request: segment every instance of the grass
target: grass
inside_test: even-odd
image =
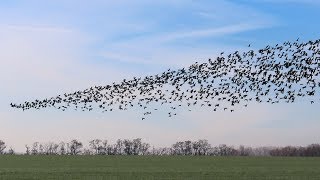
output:
[[[294,180],[312,180],[320,179],[320,158],[294,157],[207,157],[171,156],[75,156],[29,156],[17,155],[13,156],[5,155],[0,155],[0,179],[30,180],[37,179],[68,179],[81,180],[126,179],[130,180],[139,179],[204,179],[212,179],[225,180],[229,179],[246,180],[256,179],[263,180],[275,180],[279,179]]]

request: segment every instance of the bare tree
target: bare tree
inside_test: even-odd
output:
[[[38,142],[34,142],[32,146],[32,150],[31,151],[32,155],[37,155],[38,153],[38,147],[39,143]]]
[[[251,149],[253,150],[253,155],[256,156],[269,156],[273,154],[270,154],[273,149],[276,149],[273,147],[259,147]]]
[[[44,148],[43,144],[39,143],[39,149],[38,153],[40,154],[44,154]]]
[[[172,145],[173,153],[175,155],[183,155],[184,149],[183,151],[184,143],[182,142],[176,142],[176,143]]]
[[[320,156],[320,144],[310,144],[312,145],[308,145],[305,150],[306,157],[307,156]]]
[[[208,142],[208,140],[204,139],[200,139],[202,140],[198,140],[197,142],[199,146],[199,154],[197,155],[208,155],[208,152],[211,147],[211,146]]]
[[[10,147],[8,151],[9,156],[10,155],[14,155],[15,153],[14,149],[11,147]]]
[[[53,142],[48,142],[50,143],[45,143],[47,144],[42,145],[43,149],[43,153],[47,155],[57,155],[58,153],[58,149],[59,145]]]
[[[83,144],[79,141],[78,141],[75,139],[73,140],[69,143],[69,151],[70,155],[77,155],[81,153],[81,149],[83,146]]]
[[[233,156],[238,154],[237,150],[232,147],[233,146],[227,146],[226,144],[222,144],[220,145],[219,145],[217,149],[218,149],[218,155],[223,156]]]
[[[99,139],[96,139],[89,141],[89,145],[90,147],[94,152],[94,154],[98,154],[99,149],[100,145],[101,142],[103,142]]]
[[[189,140],[185,141],[176,142],[176,143],[172,145],[172,149],[171,153],[173,153],[175,155],[190,155],[194,154],[195,151],[198,151],[199,147],[198,149],[198,144],[197,142],[193,142]]]
[[[4,154],[4,150],[6,149],[6,146],[4,141],[0,140],[0,154]]]
[[[59,153],[60,155],[64,155],[67,154],[66,149],[66,147],[64,146],[66,146],[64,142],[60,142],[59,145]]]
[[[106,155],[107,153],[108,141],[106,140],[105,139],[102,143],[102,145],[99,150],[99,154],[102,155]]]
[[[141,153],[142,145],[141,138],[135,138],[137,139],[133,139],[132,142],[132,147],[133,145],[132,150],[132,154],[135,155],[139,155]]]
[[[196,142],[192,142],[193,154],[194,155],[200,155],[200,143],[199,145],[198,141],[194,141]]]
[[[124,141],[123,139],[124,149],[124,153],[127,155],[132,155],[133,151],[133,142],[131,140],[127,139],[125,139]]]
[[[115,149],[115,153],[118,155],[122,155],[123,153],[124,146],[123,148],[124,144],[123,141],[120,139],[118,139],[116,143]]]
[[[149,147],[150,149],[150,144],[146,143],[142,143],[141,148],[141,155],[146,155],[147,154]]]
[[[249,156],[253,154],[253,152],[251,151],[253,151],[251,147],[246,147],[242,145],[240,145],[238,151],[238,155],[241,156]]]
[[[97,139],[93,139],[95,140],[91,140],[89,143],[90,148],[94,151],[94,154],[101,155],[105,155],[107,150],[107,140],[101,141],[103,140]]]
[[[118,153],[120,153],[119,149],[116,147],[119,145],[116,144],[114,145],[107,145],[106,150],[106,154],[109,155],[121,155]]]
[[[86,155],[92,155],[92,151],[90,149],[84,148],[83,153],[81,154]]]
[[[150,151],[151,156],[152,155],[156,155],[160,156],[169,155],[174,155],[173,152],[172,148],[165,148],[167,147],[163,148],[161,147],[159,148],[153,148],[152,154]]]
[[[26,155],[30,155],[30,147],[27,145],[25,145],[26,151],[25,155],[26,153]]]
[[[184,155],[192,155],[192,142],[189,140],[184,142],[184,146],[183,151],[184,149]]]

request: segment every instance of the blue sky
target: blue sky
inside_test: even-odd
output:
[[[246,109],[240,109],[233,114],[221,112],[213,113],[206,109],[199,109],[193,112],[182,112],[175,119],[168,119],[163,111],[156,114],[147,121],[140,121],[140,114],[133,111],[104,114],[98,112],[82,113],[73,111],[63,112],[52,109],[37,111],[20,112],[9,107],[10,102],[21,102],[38,98],[50,97],[61,93],[79,90],[95,85],[103,85],[135,76],[151,75],[168,69],[186,66],[196,61],[201,62],[214,57],[223,51],[248,50],[248,43],[254,48],[262,48],[269,44],[275,44],[299,38],[303,41],[319,38],[318,24],[320,1],[312,0],[301,1],[295,0],[165,0],[158,1],[136,0],[126,0],[112,1],[107,0],[77,1],[73,0],[65,1],[12,0],[0,2],[0,61],[1,65],[0,80],[0,138],[19,151],[23,151],[24,144],[36,141],[68,141],[75,137],[85,142],[93,138],[103,138],[110,139],[139,137],[158,146],[167,146],[178,140],[206,138],[213,144],[227,143],[237,145],[241,144],[257,146],[262,145],[303,145],[319,141],[320,134],[315,127],[319,127],[316,107],[303,100],[294,104],[280,104],[273,106],[253,103]]]

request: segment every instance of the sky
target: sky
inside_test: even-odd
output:
[[[311,105],[307,99],[291,104],[268,104],[251,102],[247,108],[240,108],[234,112],[213,112],[205,108],[197,108],[190,112],[182,110],[175,118],[168,118],[165,111],[160,111],[145,121],[141,121],[141,113],[133,109],[127,111],[103,113],[99,111],[88,112],[70,111],[63,112],[53,109],[23,111],[9,107],[11,102],[16,103],[55,96],[67,92],[82,90],[95,85],[105,85],[138,76],[143,76],[161,73],[169,68],[176,69],[187,66],[195,62],[205,62],[209,58],[214,58],[222,52],[246,51],[251,43],[251,49],[256,49],[290,40],[306,41],[319,38],[320,25],[318,22],[320,1],[314,0],[158,0],[151,1],[143,0],[93,0],[89,1],[63,0],[45,1],[33,0],[0,1],[0,139],[6,142],[8,147],[13,147],[16,151],[23,152],[25,144],[30,144],[34,142],[69,141],[76,138],[86,144],[93,138],[108,139],[111,143],[120,138],[134,138],[139,137],[157,147],[170,145],[177,141],[188,140],[208,139],[212,145],[227,144],[231,145],[268,146],[303,145],[319,143],[320,137],[319,129],[320,125],[318,109],[319,101]]]

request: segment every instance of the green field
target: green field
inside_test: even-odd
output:
[[[295,179],[299,180],[304,179],[320,179],[320,158],[286,157],[213,157],[205,156],[201,157],[179,156],[78,156],[18,156],[0,155],[0,179],[89,179],[96,179],[100,180],[105,179],[197,179],[257,179],[261,180],[268,179],[272,180],[279,179]]]

